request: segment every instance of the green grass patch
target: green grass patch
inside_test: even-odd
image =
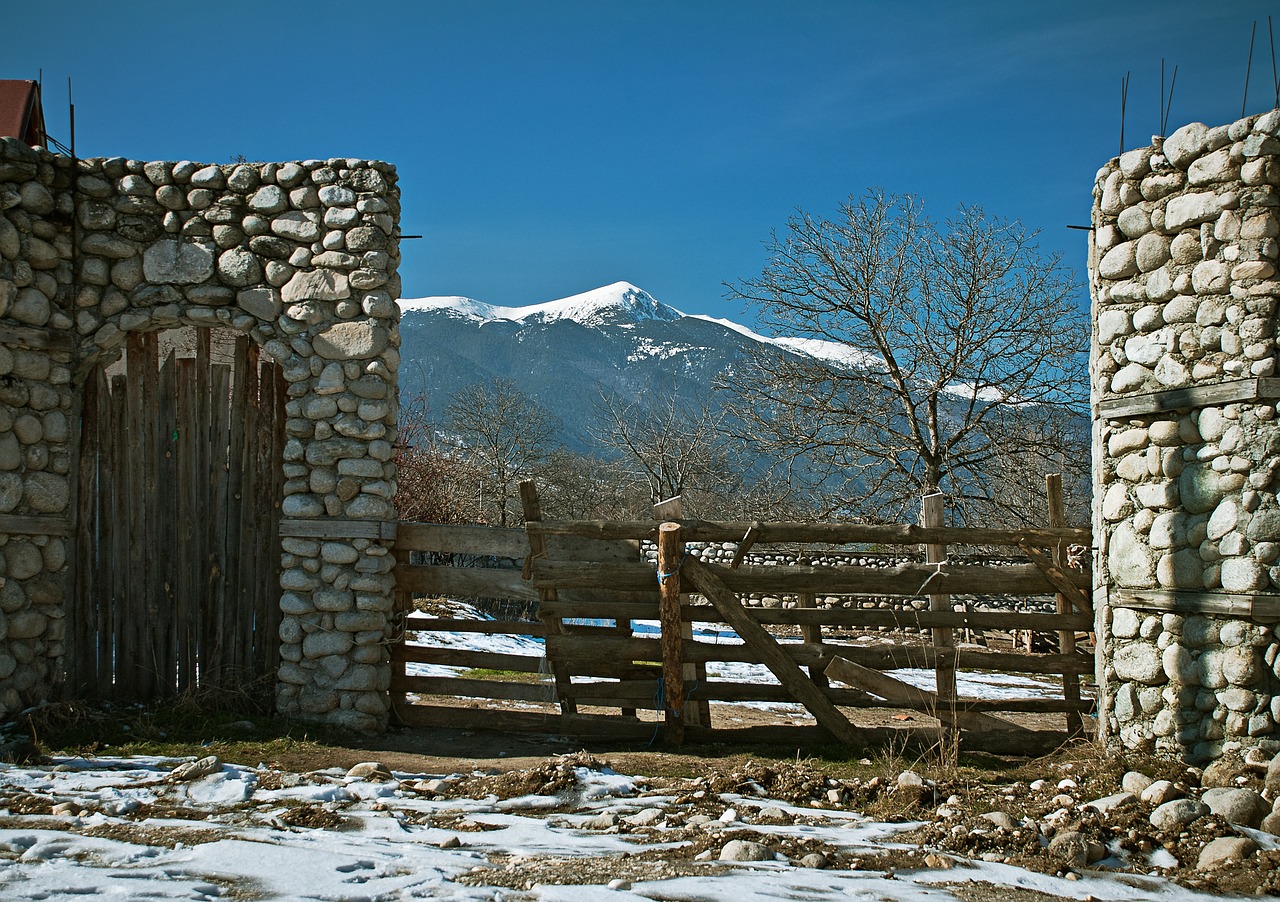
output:
[[[551,676],[546,674],[518,671],[499,670],[486,668],[473,668],[460,674],[461,678],[506,682],[539,683]]]

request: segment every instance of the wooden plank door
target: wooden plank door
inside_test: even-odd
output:
[[[261,359],[247,336],[191,328],[174,333],[130,335],[123,361],[87,377],[79,465],[77,573],[67,665],[69,696],[149,701],[200,687],[240,687],[274,671],[279,655],[279,531],[286,383],[277,366]]]

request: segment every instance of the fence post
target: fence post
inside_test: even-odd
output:
[[[679,570],[683,562],[685,551],[682,529],[679,523],[666,522],[659,525],[657,543],[657,568],[660,591],[660,610],[664,711],[667,741],[675,745],[683,745],[685,695]]]
[[[1061,474],[1046,474],[1046,485],[1048,516],[1048,524],[1051,528],[1066,526],[1065,504]],[[1080,702],[1079,675],[1073,671],[1063,671],[1063,697],[1069,702]],[[1067,734],[1073,738],[1083,735],[1083,725],[1079,708],[1066,711],[1065,717]],[[1060,654],[1073,654],[1076,650],[1075,629],[1058,630]],[[1063,593],[1056,593],[1056,613],[1069,614],[1073,613],[1072,603]],[[1064,563],[1063,542],[1053,545],[1053,559],[1055,564],[1061,567]]]
[[[937,696],[940,709],[949,710],[954,708],[957,695],[954,647],[954,630],[949,627],[934,627],[932,631],[932,642],[937,652],[935,663]],[[922,496],[921,525],[925,527],[940,527],[945,525],[944,497],[940,492]],[[926,563],[939,565],[947,561],[947,546],[943,544],[925,544]],[[951,608],[951,597],[946,594],[930,594],[930,612],[949,612]]]

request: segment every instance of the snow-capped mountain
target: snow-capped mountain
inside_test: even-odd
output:
[[[766,337],[728,320],[686,315],[628,282],[619,282],[570,297],[522,307],[503,307],[464,297],[435,297],[401,300],[401,391],[404,399],[422,395],[434,417],[440,418],[454,393],[469,384],[494,377],[514,379],[522,389],[563,421],[562,439],[568,447],[584,451],[588,429],[601,389],[639,399],[649,392],[674,388],[685,398],[711,400],[714,378],[731,373],[763,344],[780,352],[811,356],[829,365],[856,366],[861,362],[846,346],[831,342]]]
[[[683,317],[683,313],[658,301],[643,290],[627,282],[616,283],[559,300],[519,307],[506,307],[489,304],[466,297],[430,297],[416,300],[402,299],[399,303],[403,314],[415,312],[438,312],[479,322],[502,320],[524,323],[550,323],[568,319],[585,326],[622,325],[649,320],[671,321]]]

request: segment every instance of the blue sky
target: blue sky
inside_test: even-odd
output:
[[[1183,0],[1156,3],[1038,2],[835,2],[831,0],[440,2],[89,2],[0,0],[0,78],[33,78],[44,69],[46,113],[54,136],[67,140],[66,78],[73,78],[80,155],[226,162],[237,156],[267,160],[357,156],[389,160],[400,170],[404,232],[426,237],[402,243],[404,297],[457,293],[504,305],[536,303],[626,279],[685,311],[752,320],[737,302],[724,301],[724,283],[760,273],[764,241],[797,207],[826,215],[843,198],[872,186],[921,195],[934,218],[945,218],[963,201],[1041,231],[1040,243],[1083,273],[1086,236],[1065,226],[1088,223],[1093,174],[1120,146],[1120,79],[1131,70],[1126,147],[1144,145],[1159,128],[1160,61],[1179,66],[1168,130],[1188,121],[1227,123],[1240,115],[1251,23],[1260,20],[1247,112],[1268,110],[1275,102],[1265,16],[1280,10],[1264,2]]]

